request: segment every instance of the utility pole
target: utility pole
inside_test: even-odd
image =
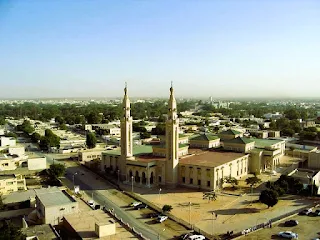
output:
[[[189,223],[191,227],[191,204],[193,203],[189,202]]]
[[[131,190],[133,194],[133,186],[134,176],[131,176],[132,184],[131,188],[132,186]]]

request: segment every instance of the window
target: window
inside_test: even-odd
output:
[[[182,182],[185,183],[185,177],[182,177]]]
[[[207,181],[207,187],[210,187],[210,181]]]
[[[190,178],[190,184],[193,184],[193,178]]]
[[[162,180],[160,175],[158,178],[158,182],[161,183],[161,179]]]
[[[200,187],[201,183],[201,180],[198,180],[198,184]]]

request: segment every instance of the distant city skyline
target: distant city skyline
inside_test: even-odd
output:
[[[108,98],[121,97],[123,93],[124,83],[128,81],[128,92],[130,97],[135,98],[139,97],[168,98],[171,80],[178,98],[257,98],[288,98],[319,97],[320,81],[319,73],[320,51],[320,2],[316,0],[287,0],[191,1],[102,1],[72,1],[10,0],[0,2],[0,98],[21,99],[48,98]]]

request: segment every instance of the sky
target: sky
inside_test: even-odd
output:
[[[128,82],[128,91],[131,97],[168,97],[171,80],[177,97],[225,98],[250,97],[256,98],[263,97],[277,98],[298,97],[319,97],[320,83],[320,0],[195,0],[108,0],[0,0],[0,98],[107,97],[119,97],[123,95],[124,82]]]

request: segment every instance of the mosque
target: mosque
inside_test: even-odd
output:
[[[121,151],[113,150],[102,153],[101,166],[101,170],[110,173],[117,174],[119,180],[125,183],[137,185],[143,187],[151,187],[164,186],[170,188],[174,188],[179,185],[194,188],[210,190],[214,190],[221,187],[223,177],[228,176],[239,178],[248,174],[248,162],[249,154],[246,153],[218,151],[214,148],[220,147],[220,137],[209,134],[202,134],[194,138],[189,140],[189,145],[181,144],[179,137],[179,120],[177,112],[177,104],[174,95],[174,90],[171,85],[166,124],[165,144],[158,146],[133,146],[132,131],[132,125],[133,119],[130,112],[130,101],[128,95],[127,85],[124,90],[123,107],[123,116],[121,119]]]

